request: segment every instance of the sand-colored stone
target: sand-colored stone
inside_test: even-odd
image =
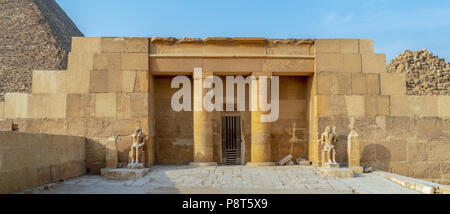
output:
[[[130,93],[131,105],[131,112],[132,118],[143,118],[148,117],[149,112],[148,105],[148,93],[132,93],[131,95]]]
[[[421,117],[439,117],[439,112],[438,97],[436,96],[421,96],[420,99],[420,109],[418,113]]]
[[[361,66],[362,60],[361,55],[357,54],[343,54],[343,72],[354,73],[359,73],[363,70],[361,70]]]
[[[278,160],[278,165],[287,165],[287,163],[291,161],[293,157],[290,153],[289,155],[288,155],[279,161]]]
[[[95,115],[95,94],[67,94],[67,102],[66,106],[67,108],[66,117],[69,118],[87,118]]]
[[[13,124],[12,120],[0,120],[0,131],[12,131],[13,127]]]
[[[68,65],[67,70],[70,71],[77,73],[84,73],[88,72],[93,69],[93,66],[94,56],[96,52],[75,52],[73,51],[68,54]]]
[[[263,72],[273,72],[277,75],[287,75],[291,74],[294,75],[305,74],[309,74],[314,72],[314,59],[265,59],[262,69]],[[256,65],[252,65],[257,69],[258,65],[256,63],[260,63],[260,61],[254,61]],[[262,70],[254,70],[253,72],[259,72]],[[243,65],[243,62],[238,62],[238,64]],[[237,68],[233,71],[239,71]]]
[[[271,155],[271,130],[272,128],[271,123],[265,122],[261,122],[261,117],[264,113],[260,111],[259,104],[258,105],[258,111],[251,111],[251,161],[249,161],[253,163],[258,162],[273,162]],[[259,84],[259,80],[255,81],[255,83]],[[259,96],[254,94],[252,96]],[[259,100],[260,98],[256,99]]]
[[[449,118],[450,116],[450,96],[438,96],[439,112],[439,116],[443,118]]]
[[[362,54],[373,54],[374,52],[374,43],[373,39],[359,39],[359,53]]]
[[[125,38],[125,41],[124,48],[123,52],[130,53],[149,53],[149,47],[150,39],[148,38],[140,38],[134,37],[136,38]]]
[[[132,118],[132,114],[131,109],[132,108],[131,103],[131,95],[127,93],[118,93],[117,96],[117,118],[120,119],[127,119]]]
[[[148,85],[149,81],[148,76],[149,75],[147,71],[142,71],[140,72],[136,72],[136,80],[135,85],[134,92],[138,93],[141,92],[148,92],[149,88]]]
[[[390,97],[388,96],[377,96],[377,116],[388,116],[390,113]]]
[[[85,161],[85,139],[80,137],[46,135],[11,132],[0,132],[0,141],[3,145],[0,145],[0,155],[8,160],[3,163],[0,169],[0,175],[3,179],[0,183],[0,193],[13,193],[28,188],[34,187],[48,183],[80,176],[86,174]]]
[[[199,67],[203,67],[203,59],[199,58],[192,58],[186,57],[184,58],[150,58],[150,64],[151,72],[154,73],[163,73],[168,75],[172,74],[191,74],[195,68]]]
[[[67,98],[66,94],[33,94],[28,97],[28,106],[27,113],[25,118],[66,118],[66,98]]]
[[[28,110],[28,99],[29,95],[28,94],[20,93],[7,93],[5,96],[5,110],[4,117],[8,119],[22,118],[26,118],[28,115],[27,116]]]
[[[365,110],[366,116],[374,117],[375,116],[389,116],[390,114],[390,96],[365,96]]]
[[[406,95],[406,77],[404,73],[381,73],[380,76],[381,94],[386,95]]]
[[[130,93],[134,92],[135,88],[136,80],[136,76],[137,72],[135,71],[122,71],[122,92],[126,93]]]
[[[71,52],[76,53],[94,53],[101,52],[102,44],[102,38],[96,37],[73,37],[72,40]]]
[[[104,93],[108,92],[109,86],[109,72],[106,70],[94,70],[90,72],[89,92],[94,93]]]
[[[46,71],[34,70],[32,76],[32,92],[35,93],[56,93],[62,91],[63,91],[62,85],[64,84],[64,80],[66,76],[67,71]]]
[[[345,96],[345,104],[347,107],[348,116],[359,117],[364,117],[365,115],[365,107],[364,96],[354,95],[350,95],[352,96]]]
[[[355,54],[359,52],[359,43],[358,39],[316,39],[315,41],[314,39],[315,45],[316,53],[355,53]]]
[[[93,64],[93,69],[96,70],[120,70],[121,66],[121,54],[119,53],[96,53],[95,55],[94,53]]]
[[[324,95],[319,95],[317,96],[318,114],[320,116],[345,116],[348,114],[345,96],[341,95],[328,95],[330,96]]]
[[[362,73],[355,73],[351,75],[351,79],[352,88],[351,93],[354,95],[363,95],[367,94],[367,90],[368,86],[367,81],[367,75]]]
[[[343,178],[353,178],[355,173],[354,172],[352,169],[346,168],[320,168],[321,173],[326,176],[330,177]]]
[[[352,168],[353,167],[360,167],[360,137],[358,133],[356,131],[352,130],[349,135],[348,138],[347,144],[348,144],[347,150],[348,158],[348,167]]]
[[[123,82],[122,76],[122,72],[123,71],[114,69],[115,70],[109,70],[108,73],[108,92],[121,92],[123,88],[122,84]]]
[[[350,95],[351,93],[352,86],[351,81],[351,77],[350,73],[319,73],[321,74],[316,74],[317,76],[317,94],[324,95],[329,95],[333,94],[338,95]]]
[[[329,53],[318,53],[316,57],[316,66],[317,72],[334,72],[341,73],[345,72],[352,73],[361,73],[361,55],[357,54],[351,54]]]
[[[306,43],[302,44],[300,40],[296,41],[287,39],[286,40],[278,39],[268,39],[267,42],[267,46],[266,48],[267,54],[272,55],[314,55],[314,51],[311,47],[314,45],[310,43]]]
[[[100,118],[116,118],[117,114],[116,107],[116,97],[117,97],[115,93],[99,93],[95,95],[95,117]]]
[[[114,180],[130,180],[128,179],[136,180],[145,176],[150,170],[151,169],[125,169],[123,168],[119,169],[115,169],[103,168],[105,169],[101,169],[101,176]]]
[[[148,53],[122,53],[121,56],[121,70],[136,71],[145,71],[149,70],[149,58]]]
[[[409,116],[411,117],[415,115],[419,115],[420,107],[420,97],[418,96],[395,95],[392,95],[390,100],[391,104],[391,116]]]
[[[120,53],[124,50],[125,46],[125,38],[116,38],[104,37],[106,38],[102,38],[102,52],[111,53]]]
[[[367,94],[370,95],[376,95],[380,94],[380,75],[378,74],[369,73],[368,75],[367,73],[367,85],[366,83],[367,90]]]
[[[362,72],[365,73],[385,73],[386,69],[386,55],[384,54],[362,54]]]
[[[5,116],[5,102],[0,102],[0,121],[3,120],[4,120]]]
[[[66,119],[66,126],[67,126],[66,130],[66,134],[72,136],[86,136],[86,132],[87,120],[84,118],[73,118],[71,119]]]
[[[116,137],[109,137],[106,143],[106,149],[105,164],[106,168],[117,168],[118,166],[118,152],[117,141]]]
[[[407,160],[409,163],[416,162],[420,162],[427,161],[428,159],[427,145],[426,142],[409,141],[407,147]],[[406,173],[405,175],[407,176],[408,174]]]
[[[194,108],[193,115],[193,132],[194,148],[193,146],[194,154],[194,158],[193,162],[199,163],[203,163],[214,162],[213,151],[213,120],[212,113],[207,111],[202,108],[203,104],[202,99],[207,90],[202,87],[204,79],[208,74],[206,73],[202,73],[202,76],[194,77],[193,84],[194,95],[193,96],[193,104]]]

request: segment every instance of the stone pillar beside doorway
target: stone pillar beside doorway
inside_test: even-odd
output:
[[[216,166],[218,162],[214,162],[214,151],[213,136],[214,112],[207,112],[203,107],[203,98],[209,89],[203,89],[203,82],[206,77],[212,75],[212,73],[201,73],[201,71],[195,70],[194,73],[193,84],[194,88],[193,99],[193,104],[194,108],[193,115],[193,121],[194,157],[194,161],[189,164],[195,166]],[[199,73],[203,75],[195,75]]]
[[[270,80],[271,74],[267,73],[255,74],[251,74],[255,77],[252,83],[252,89],[250,91],[253,104],[251,105],[256,105],[257,109],[253,109],[251,112],[251,162],[248,162],[247,165],[252,166],[274,166],[275,164],[272,159],[271,144],[271,122],[261,122],[261,115],[265,114],[265,112],[262,112],[260,108],[259,101],[261,98],[259,92],[259,87],[260,81],[258,77],[261,76],[266,76],[267,78],[268,89],[267,93],[268,93],[267,99],[270,100]]]

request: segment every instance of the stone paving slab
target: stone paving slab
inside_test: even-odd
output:
[[[239,166],[211,166],[203,167],[181,166],[154,166],[150,172],[142,178],[135,180],[120,181],[112,180],[99,176],[84,176],[76,178],[57,184],[52,184],[48,190],[40,191],[25,190],[19,193],[64,194],[154,194],[175,193],[188,194],[186,193],[235,194],[353,194],[357,193],[368,194],[376,194],[381,193],[394,194],[398,193],[405,194],[417,194],[419,193],[380,176],[373,174],[365,174],[352,178],[343,179],[326,177],[321,174],[318,168],[310,166],[273,166],[261,167]]]
[[[385,178],[401,185],[425,194],[450,194],[450,185],[444,185],[427,181],[408,177],[381,171],[375,171],[374,174],[381,176]]]

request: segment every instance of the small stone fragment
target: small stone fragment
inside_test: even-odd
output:
[[[301,158],[297,158],[296,161],[297,164],[301,166],[310,166],[311,164],[311,162],[305,159]]]
[[[290,154],[288,155],[282,159],[277,163],[280,165],[286,165],[286,163],[287,163],[294,157]]]
[[[370,173],[373,172],[373,168],[371,167],[364,167],[364,171],[362,172],[366,173]]]

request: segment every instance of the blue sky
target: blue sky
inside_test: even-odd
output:
[[[229,0],[225,1],[213,0],[64,0],[56,0],[86,36],[149,36],[196,37],[218,36],[233,37],[301,38],[373,38],[375,42],[375,52],[380,53],[386,53],[388,61],[406,49],[415,50],[425,48],[450,62],[450,1],[446,0],[348,0],[319,0],[315,1],[287,0]]]

